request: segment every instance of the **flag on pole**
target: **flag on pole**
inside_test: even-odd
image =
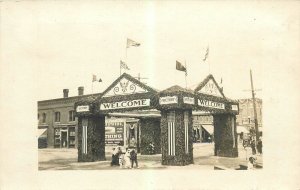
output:
[[[99,81],[97,82],[102,82],[102,79],[100,77],[98,81],[97,79],[97,76],[93,74],[92,81],[92,82]]]
[[[205,53],[205,58],[203,59],[204,63],[208,57],[209,53],[209,47],[207,47],[206,54]]]
[[[126,63],[121,60],[120,61],[120,68],[127,70],[130,70]]]
[[[134,41],[128,38],[127,39],[127,44],[126,48],[129,48],[131,46],[135,46],[136,47],[140,46],[140,43]]]
[[[179,61],[176,60],[176,70],[187,72],[186,67],[182,65]]]
[[[97,79],[96,75],[93,74],[92,81],[93,82],[97,81]]]

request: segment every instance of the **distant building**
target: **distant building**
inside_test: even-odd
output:
[[[213,139],[214,128],[213,121],[213,117],[210,113],[200,112],[195,112],[197,111],[193,112],[193,141],[196,142],[211,142]]]
[[[238,128],[237,127],[237,132],[241,131],[242,128],[244,128],[248,130],[250,130],[250,128],[255,128],[254,119],[254,111],[252,98],[248,98],[250,99],[240,99],[238,100],[239,104],[239,113],[236,117],[238,118],[236,120]],[[257,97],[255,102],[256,104],[257,120],[259,129],[261,132],[262,124],[262,100],[258,98]]]

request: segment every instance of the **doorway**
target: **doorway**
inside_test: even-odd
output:
[[[60,144],[61,148],[68,148],[69,145],[68,140],[68,130],[61,130],[61,146]]]

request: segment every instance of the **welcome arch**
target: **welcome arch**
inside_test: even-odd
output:
[[[155,131],[159,131],[161,141],[162,165],[185,165],[193,163],[193,153],[192,130],[193,123],[192,118],[192,110],[198,110],[210,112],[213,116],[214,120],[215,148],[215,156],[237,157],[238,155],[236,128],[236,116],[238,113],[238,102],[226,98],[212,75],[210,75],[202,82],[197,87],[194,91],[184,89],[178,86],[173,86],[160,92],[142,83],[126,73],[124,73],[117,79],[98,97],[94,97],[75,103],[76,116],[78,117],[78,162],[105,160],[105,115],[118,112],[122,113],[137,110],[147,110],[156,109],[161,112],[161,118],[141,118],[141,123],[145,124],[150,131],[152,126]],[[156,120],[156,127],[159,122],[159,129],[154,128],[155,125],[151,125],[151,120]]]

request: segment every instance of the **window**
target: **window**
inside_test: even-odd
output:
[[[75,112],[73,111],[69,111],[69,121],[75,121]]]
[[[38,113],[38,121],[40,117],[40,116]]]
[[[55,122],[60,122],[60,112],[55,112]]]
[[[46,113],[43,113],[42,116],[42,123],[45,123],[46,121]]]

